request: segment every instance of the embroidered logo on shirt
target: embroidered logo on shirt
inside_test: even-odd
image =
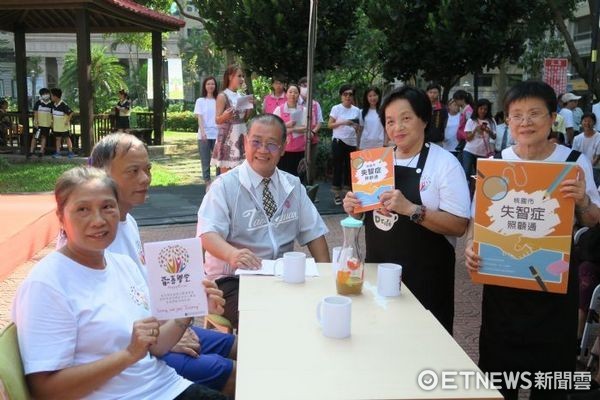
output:
[[[146,265],[145,255],[141,241],[138,240],[136,243],[137,251],[140,262],[144,265]]]
[[[148,301],[144,292],[140,291],[137,287],[134,286],[130,286],[130,288],[129,292],[130,296],[134,302],[136,304],[143,307],[144,309],[149,310],[149,305]]]
[[[431,184],[431,178],[428,176],[423,176],[421,179],[419,187],[419,191],[422,192],[427,190]]]

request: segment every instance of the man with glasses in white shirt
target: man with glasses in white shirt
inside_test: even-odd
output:
[[[293,249],[295,240],[302,246],[306,245],[316,262],[329,262],[330,258],[325,235],[328,231],[322,219],[307,195],[298,177],[277,169],[277,165],[284,152],[286,133],[285,123],[276,115],[266,114],[257,117],[250,122],[249,131],[244,140],[246,160],[242,164],[216,179],[203,200],[198,213],[197,233],[205,250],[205,270],[209,279],[215,279],[226,300],[224,316],[237,328],[239,279],[235,274],[236,269],[260,269],[262,259],[276,259]]]

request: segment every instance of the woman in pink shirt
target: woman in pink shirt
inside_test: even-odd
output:
[[[287,89],[286,94],[286,102],[282,105],[277,107],[272,113],[282,118],[286,125],[287,129],[287,135],[285,149],[285,153],[281,158],[278,164],[278,168],[294,175],[298,176],[298,166],[305,153],[305,139],[306,127],[305,122],[306,116],[304,107],[298,103],[299,93],[299,87],[295,84],[290,84]]]

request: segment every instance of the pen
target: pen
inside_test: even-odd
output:
[[[529,266],[529,269],[532,275],[543,291],[547,292],[548,290],[544,282],[540,276],[537,270],[534,266]]]
[[[548,200],[546,199],[550,198],[552,192],[557,188],[564,178],[570,171],[574,166],[574,164],[567,164],[569,165],[565,166],[561,172],[555,179],[550,186],[546,191],[543,197],[543,200]]]

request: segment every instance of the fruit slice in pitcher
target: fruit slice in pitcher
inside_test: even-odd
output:
[[[349,268],[352,272],[360,267],[360,262],[355,258],[350,258],[352,259],[348,259],[347,264],[348,270]]]
[[[341,284],[346,284],[350,276],[350,271],[337,270],[337,282]]]

